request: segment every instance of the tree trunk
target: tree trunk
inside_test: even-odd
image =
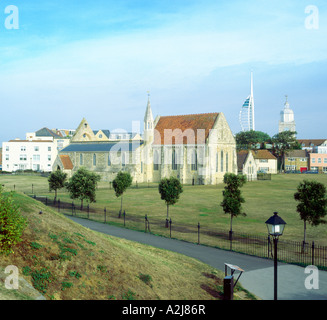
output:
[[[303,243],[302,252],[305,252],[306,236],[306,222],[304,219],[304,238]]]
[[[232,233],[233,235],[232,227],[232,223],[233,215],[231,214],[230,228],[229,235],[230,247],[230,251],[232,251],[232,237],[233,239]]]
[[[232,227],[232,223],[233,215],[231,214],[230,226],[229,237],[230,241],[232,238],[232,232],[233,234]]]
[[[281,162],[280,173],[284,172],[283,171],[284,163],[284,155],[282,152],[281,157]]]
[[[169,226],[168,220],[169,212],[169,206],[167,203],[167,216],[165,226],[167,229]]]

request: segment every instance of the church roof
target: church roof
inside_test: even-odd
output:
[[[206,113],[202,114],[192,114],[188,115],[168,116],[161,116],[155,128],[153,145],[176,144],[189,144],[193,143],[193,139],[195,144],[205,144],[205,140],[207,139],[209,134],[209,130],[213,128],[219,113]],[[197,134],[197,130],[201,130],[205,130],[205,135]]]
[[[110,130],[101,129],[101,130],[105,136],[108,138],[109,138],[110,134]],[[100,130],[93,130],[94,135],[96,135]]]
[[[101,142],[95,143],[97,142],[90,143],[86,142],[80,143],[72,143],[65,148],[61,150],[61,153],[72,152],[94,152],[125,151],[135,151],[139,146],[143,144],[143,142],[135,141],[137,142],[125,142],[121,141],[119,142]],[[113,150],[111,149],[114,148]]]
[[[63,168],[66,170],[72,170],[73,168],[73,164],[69,156],[67,155],[61,155],[59,156],[62,163],[63,164]]]

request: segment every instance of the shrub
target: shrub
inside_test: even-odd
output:
[[[146,274],[144,274],[140,273],[138,277],[138,278],[146,284],[150,286],[151,288],[152,286],[151,284],[152,278],[150,275]]]
[[[53,277],[50,271],[49,272],[47,268],[42,268],[39,270],[35,270],[35,271],[31,273],[32,279],[32,281],[34,288],[44,294],[47,292],[48,285],[52,280]]]
[[[65,281],[63,281],[62,284],[62,291],[63,291],[68,288],[71,288],[73,285],[73,283]]]
[[[136,293],[129,289],[128,290],[128,291],[122,294],[122,299],[125,300],[135,300]]]
[[[3,194],[1,186],[0,187],[0,253],[5,254],[9,254],[13,252],[13,248],[17,243],[21,241],[21,237],[24,230],[27,224],[26,220],[21,214],[18,206],[14,203],[13,199],[12,194],[8,195]]]

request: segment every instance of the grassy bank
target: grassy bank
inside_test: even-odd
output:
[[[30,283],[48,299],[59,300],[85,299],[132,300],[154,300],[159,299],[170,300],[183,299],[187,300],[200,299],[220,299],[222,294],[222,281],[224,274],[201,262],[181,255],[132,242],[103,235],[92,231],[72,222],[61,214],[22,194],[16,193],[14,197],[16,203],[20,204],[22,213],[28,220],[28,226],[24,232],[22,240],[15,248],[14,253],[8,256],[1,256],[0,269],[4,269],[8,265],[18,266],[20,276]],[[239,287],[235,298],[247,299],[252,297]],[[0,277],[1,299],[6,299],[6,291],[3,283],[4,279]],[[12,292],[8,290],[8,299],[12,298]],[[23,296],[17,291],[16,297],[19,299]],[[23,298],[28,299],[28,295]]]

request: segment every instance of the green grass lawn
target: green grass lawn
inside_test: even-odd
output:
[[[265,221],[276,211],[287,223],[282,240],[303,241],[303,223],[296,211],[296,202],[293,197],[299,183],[306,179],[319,181],[327,185],[327,175],[307,175],[295,174],[281,175],[273,175],[271,181],[257,181],[247,182],[242,191],[245,201],[243,207],[247,217],[238,217],[233,220],[233,230],[236,232],[267,236]],[[184,191],[181,195],[179,202],[175,205],[170,207],[169,212],[174,225],[189,225],[193,227],[195,233],[198,222],[201,224],[201,228],[216,230],[229,230],[230,222],[230,216],[225,214],[220,206],[224,184],[210,186],[184,186]],[[163,225],[166,217],[166,205],[161,199],[155,184],[145,185],[139,184],[139,188],[129,188],[123,198],[123,208],[126,212],[127,219],[132,216],[137,216],[143,219],[146,213],[150,220],[162,219]],[[31,194],[33,185],[33,192],[37,195],[47,195],[52,198],[55,192],[49,193],[47,179],[35,176],[0,175],[0,183],[5,185],[8,190],[12,190],[21,191]],[[106,209],[119,213],[121,199],[115,196],[114,190],[109,188],[109,182],[100,182],[98,187],[96,204],[92,202],[91,207],[96,207],[100,210]],[[327,225],[321,225],[317,227],[307,226],[307,241],[314,241],[320,245],[327,245]],[[72,201],[63,189],[58,195],[61,201]],[[150,231],[168,236],[168,230],[159,227]],[[144,224],[136,225],[129,221],[127,226],[139,229],[144,229]],[[190,240],[190,235],[180,233],[179,238]],[[196,242],[197,238],[193,235],[191,241]],[[80,204],[76,200],[74,204]],[[206,241],[203,237],[201,242]]]

